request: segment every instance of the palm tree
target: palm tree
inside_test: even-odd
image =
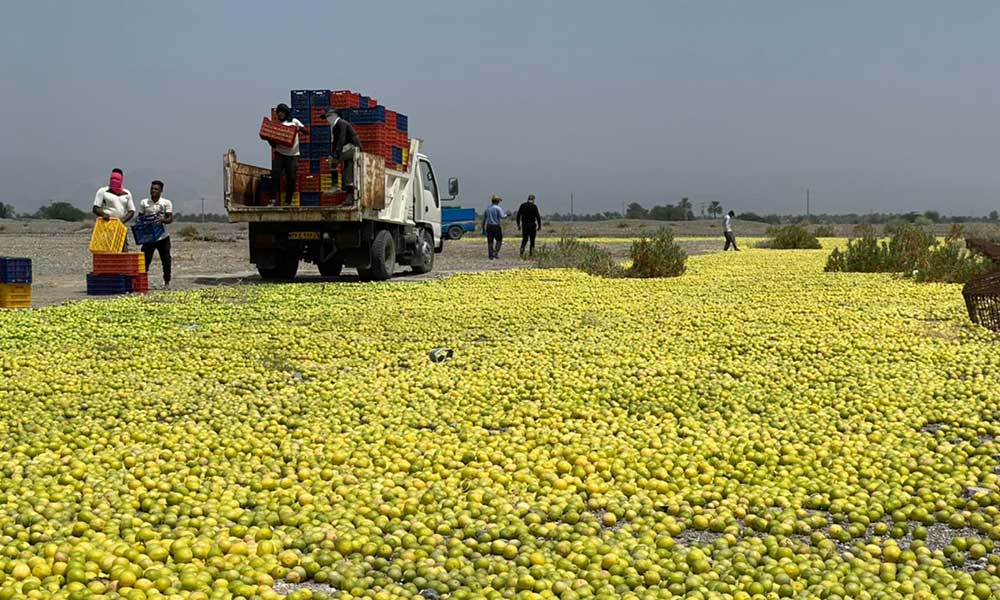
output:
[[[709,207],[709,213],[712,217],[716,217],[722,214],[722,208],[719,201],[712,201]]]
[[[692,205],[688,198],[684,197],[680,202],[678,206],[681,210],[684,216],[684,220],[688,220],[692,212]]]

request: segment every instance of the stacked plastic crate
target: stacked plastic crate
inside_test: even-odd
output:
[[[111,295],[131,293],[144,293],[148,291],[148,276],[145,270],[145,261],[142,253],[94,253],[92,272],[87,275],[87,295]]]
[[[0,257],[0,308],[8,309],[31,308],[32,262],[30,258],[8,257]]]
[[[330,194],[325,191],[342,185],[341,168],[338,164],[332,172],[326,160],[332,153],[330,127],[324,116],[330,106],[341,110],[342,118],[354,125],[363,149],[367,153],[381,156],[389,169],[403,170],[408,160],[408,117],[378,104],[377,100],[350,90],[292,90],[290,94],[291,115],[301,121],[307,130],[299,135],[300,158],[297,176],[297,188],[293,196],[293,206],[337,205],[343,201],[344,193]],[[261,181],[261,203],[267,203],[274,195],[274,181]]]
[[[143,293],[148,291],[148,278],[145,272],[144,256],[140,253],[121,253],[127,234],[127,227],[116,219],[105,220],[97,219],[90,244],[92,256],[92,271],[87,274],[87,295],[114,295],[132,293]],[[140,229],[149,227],[145,219],[141,217],[139,223],[133,226],[133,233],[138,226]],[[136,233],[136,241],[141,245],[140,235]]]

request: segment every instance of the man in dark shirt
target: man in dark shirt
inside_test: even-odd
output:
[[[535,203],[535,197],[533,194],[528,196],[527,201],[521,204],[517,212],[516,220],[518,229],[522,232],[522,238],[520,250],[520,254],[523,259],[526,246],[530,243],[529,256],[533,256],[537,231],[542,225],[539,209]]]
[[[351,124],[339,116],[339,109],[331,107],[326,113],[326,117],[331,129],[331,154],[329,160],[331,169],[335,169],[335,165],[340,164],[343,170],[343,188],[348,194],[346,204],[353,204],[355,195],[354,170],[353,162],[356,156],[361,150],[361,145],[357,133]]]

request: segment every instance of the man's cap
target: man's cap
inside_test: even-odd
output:
[[[491,201],[497,200],[495,201],[501,201],[503,200],[502,197],[496,194],[493,194],[491,197]]]
[[[328,120],[332,114],[333,115],[340,116],[340,109],[333,107],[328,107],[323,116],[323,118]]]

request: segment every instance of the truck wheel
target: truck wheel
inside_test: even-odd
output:
[[[448,230],[448,235],[449,239],[454,240],[458,240],[462,238],[464,234],[464,231],[462,227],[458,225],[452,225]]]
[[[390,232],[386,230],[379,230],[376,234],[371,246],[371,278],[376,281],[384,281],[390,279],[394,272],[396,259],[394,241]]]
[[[294,279],[298,269],[299,261],[295,255],[278,255],[276,267],[270,268],[266,268],[258,267],[258,271],[262,279],[269,280],[273,280]]]
[[[433,237],[430,232],[424,230],[418,243],[418,261],[411,265],[412,271],[417,274],[422,274],[430,272],[433,268],[434,260],[434,254]]]
[[[327,277],[337,277],[341,274],[343,265],[340,261],[331,260],[330,261],[318,263],[318,268],[322,276]]]

